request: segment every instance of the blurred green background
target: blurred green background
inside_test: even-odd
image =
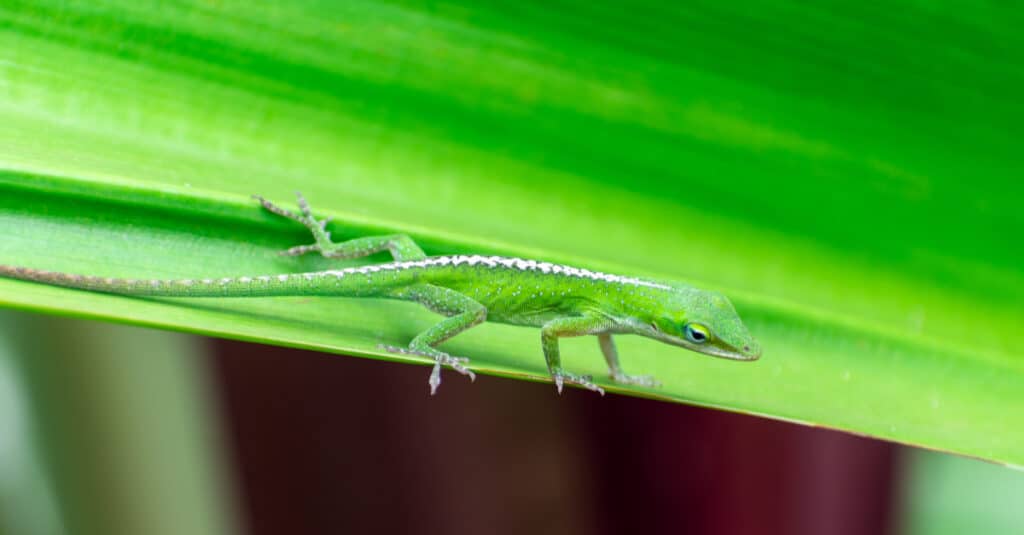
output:
[[[0,263],[114,276],[193,277],[291,271],[325,266],[318,260],[282,261],[273,251],[307,240],[299,230],[260,214],[247,197],[255,192],[285,202],[300,188],[323,214],[334,216],[336,238],[396,230],[411,233],[431,253],[477,251],[534,257],[638,275],[678,279],[727,292],[765,348],[764,360],[748,365],[699,359],[641,341],[624,340],[621,349],[631,371],[656,374],[666,387],[642,395],[829,427],[1024,466],[1024,273],[1021,140],[1024,78],[1024,11],[998,2],[801,3],[415,2],[140,2],[102,1],[4,2],[0,13]],[[0,280],[0,303],[11,307],[109,319],[273,344],[402,361],[375,349],[380,340],[403,340],[433,320],[427,312],[384,304],[313,300],[189,303],[118,299]],[[75,347],[74,356],[29,358],[15,390],[38,404],[37,412],[13,412],[11,429],[39,428],[40,442],[19,442],[18,473],[31,493],[43,533],[66,523],[111,532],[76,512],[104,510],[73,499],[67,511],[54,506],[53,489],[89,480],[59,437],[71,433],[57,393],[78,382],[116,391],[120,366],[89,362],[73,336],[93,340],[101,357],[143,343],[78,325],[42,329],[17,354]],[[131,442],[133,419],[151,420],[141,405],[96,400],[95,417],[131,451],[182,458],[174,485],[151,484],[143,457],[128,462],[140,488],[162,487],[189,499],[175,501],[196,524],[187,530],[220,532],[232,523],[221,479],[199,372],[190,367],[164,370],[137,385],[169,419],[184,419],[170,452]],[[533,379],[545,377],[534,334],[489,325],[450,344],[486,373]],[[912,482],[908,505],[915,532],[933,533],[926,519],[954,509],[948,497]],[[926,458],[909,464],[924,477],[954,477],[994,489],[996,473]],[[153,341],[139,365],[194,366],[195,353],[187,342]],[[592,340],[566,343],[574,370],[602,373]],[[967,522],[1020,521],[977,508],[958,517]],[[73,358],[89,375],[43,369]]]
[[[0,460],[0,532],[14,534],[107,533],[185,533],[208,534],[233,532],[233,505],[223,477],[229,476],[216,409],[206,388],[210,381],[202,359],[210,357],[196,338],[176,334],[90,322],[4,311],[0,316],[0,379],[4,436]]]

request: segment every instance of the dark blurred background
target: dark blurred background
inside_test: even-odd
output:
[[[828,534],[841,535],[893,533],[898,520],[899,447],[842,433],[720,411],[571,389],[559,397],[552,385],[481,376],[474,383],[448,372],[437,396],[428,396],[428,368],[227,341],[213,341],[214,367],[239,477],[244,522],[253,534],[306,533],[561,533]]]
[[[605,534],[643,532],[697,534],[1003,534],[1024,532],[1024,474],[1005,467],[826,430],[704,408],[569,389],[560,397],[552,385],[481,376],[475,382],[446,371],[438,396],[428,396],[426,367],[211,339],[135,327],[0,310],[0,533],[21,535],[106,534],[461,533]]]

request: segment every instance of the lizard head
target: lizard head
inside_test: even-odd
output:
[[[669,298],[664,301],[640,334],[667,343],[709,355],[734,360],[757,360],[761,354],[761,348],[740,319],[730,301],[723,294],[688,288],[674,288]]]

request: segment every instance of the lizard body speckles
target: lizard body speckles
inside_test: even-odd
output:
[[[636,334],[717,357],[754,361],[761,352],[725,296],[674,283],[659,282],[522,258],[481,255],[449,255],[428,257],[410,237],[400,234],[363,237],[340,243],[332,242],[324,220],[316,220],[301,195],[297,214],[256,196],[266,211],[300,222],[312,233],[315,243],[291,247],[282,253],[291,256],[314,253],[333,259],[353,259],[384,251],[391,254],[393,262],[314,272],[197,279],[162,280],[102,278],[0,265],[0,276],[107,293],[172,297],[224,297],[325,296],[382,298],[414,301],[446,317],[414,338],[406,348],[383,346],[389,351],[426,357],[435,363],[428,382],[433,394],[439,385],[442,365],[473,378],[467,359],[442,352],[436,346],[454,336],[485,321],[540,327],[542,348],[549,373],[560,393],[565,382],[603,394],[603,390],[588,376],[571,373],[561,367],[558,339],[569,336],[597,335],[613,382],[650,388],[658,383],[652,378],[626,375],[620,365],[611,334]]]

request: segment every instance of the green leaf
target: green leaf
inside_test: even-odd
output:
[[[665,386],[636,394],[820,425],[1024,466],[1024,224],[1019,147],[1024,121],[1021,16],[1017,9],[946,2],[875,9],[773,2],[740,7],[717,3],[474,3],[471,7],[411,2],[288,3],[271,7],[232,1],[185,4],[109,1],[5,3],[0,12],[0,262],[108,276],[193,277],[278,273],[327,265],[321,260],[280,258],[274,251],[309,240],[304,231],[261,212],[247,196],[257,193],[282,202],[301,189],[321,214],[334,216],[336,239],[386,231],[410,232],[430,253],[477,252],[525,256],[627,274],[679,279],[727,293],[764,347],[764,357],[754,364],[720,361],[646,340],[624,337],[619,346],[628,372],[656,375]],[[411,361],[379,351],[378,343],[400,344],[437,318],[409,303],[314,298],[210,300],[134,299],[92,294],[0,280],[0,302],[11,306],[90,316],[347,354]],[[487,324],[449,342],[451,352],[468,356],[479,371],[542,380],[545,376],[537,331]],[[571,369],[604,377],[596,342],[578,338],[563,345]]]

